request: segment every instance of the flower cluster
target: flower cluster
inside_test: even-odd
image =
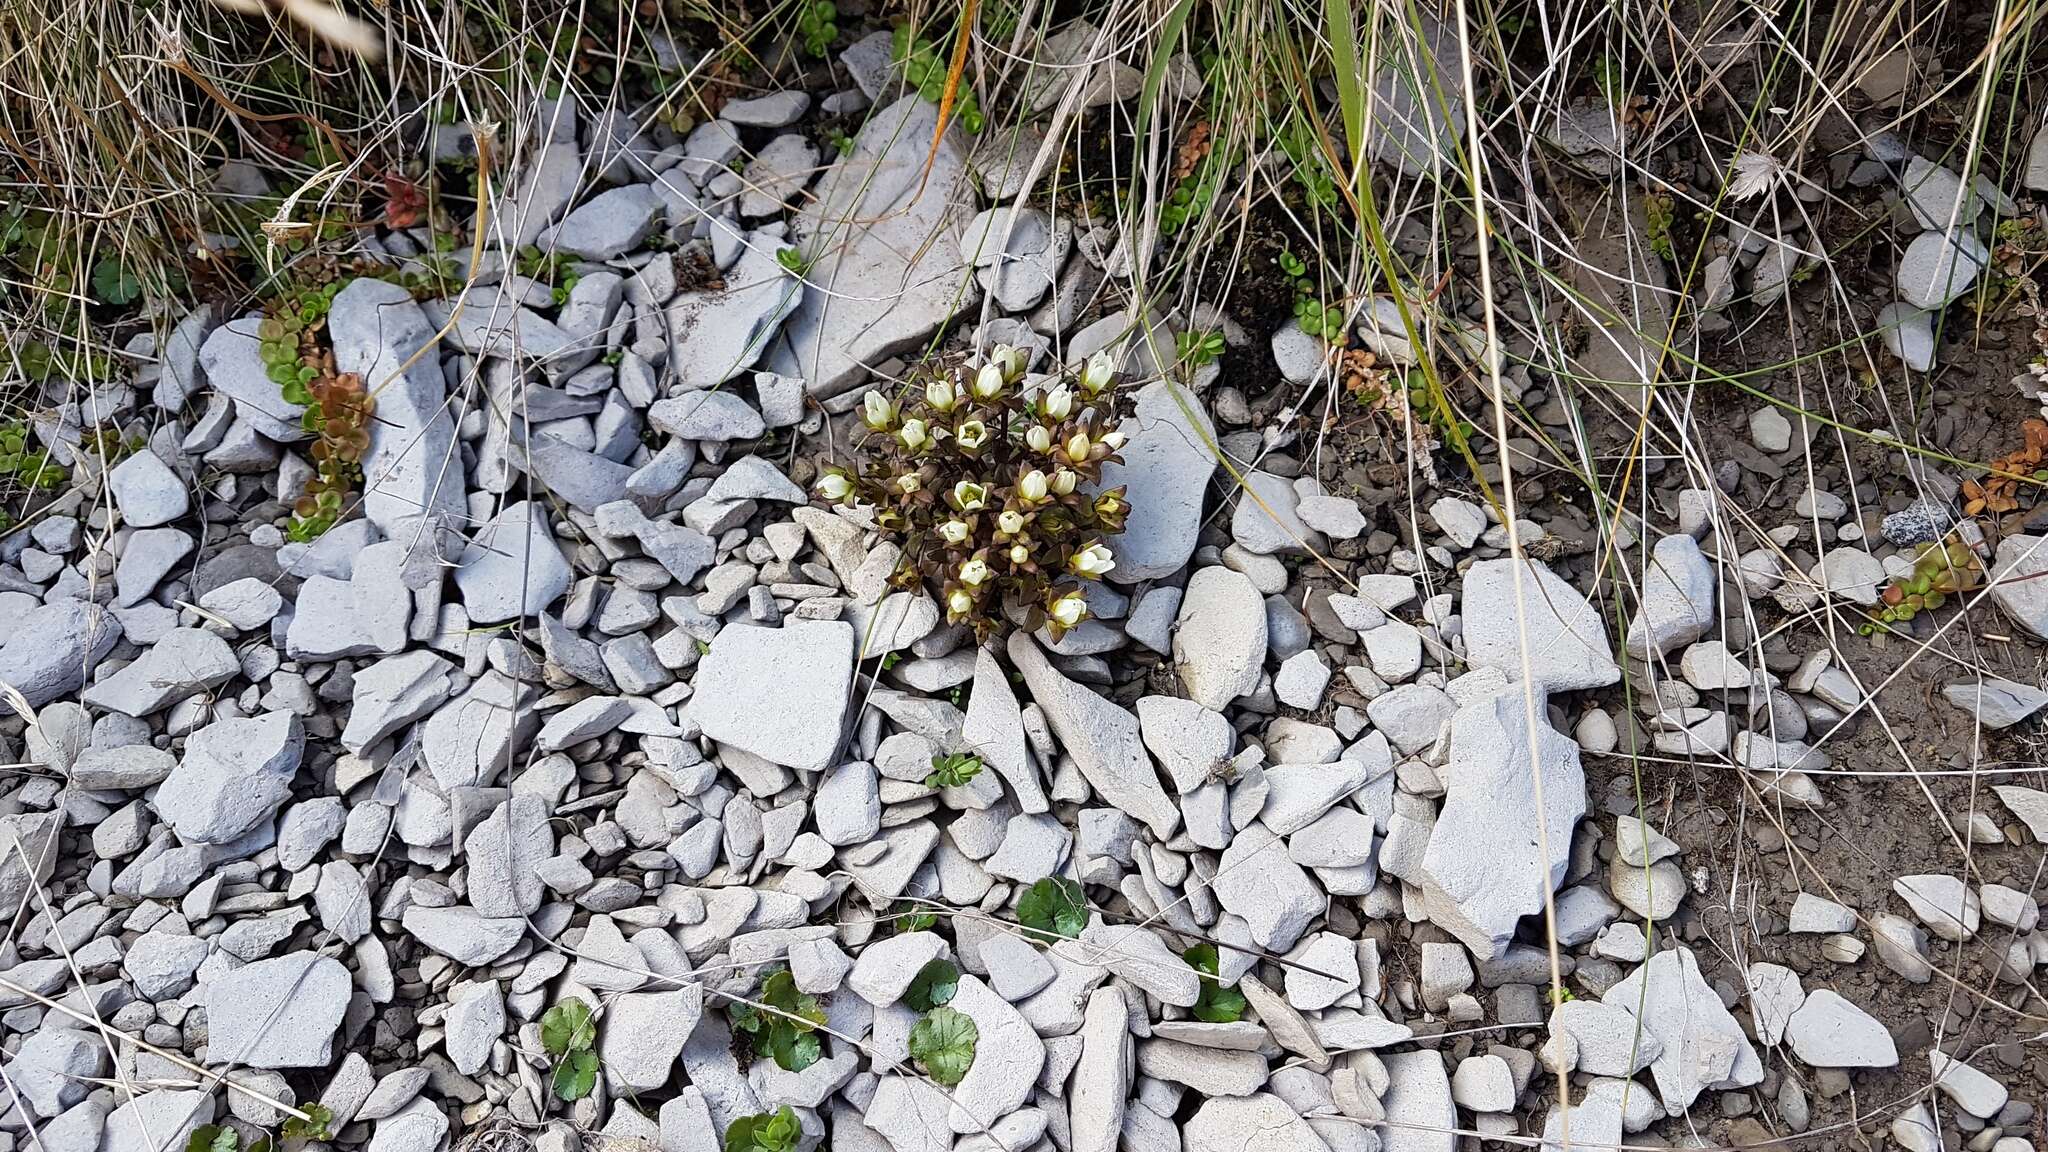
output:
[[[1103,462],[1114,460],[1124,438],[1108,415],[1105,394],[1115,375],[1112,361],[1100,353],[1073,379],[1025,387],[1026,353],[999,345],[986,361],[964,375],[939,375],[898,401],[872,390],[864,397],[865,457],[855,468],[826,467],[815,486],[826,502],[868,507],[882,532],[901,546],[905,560],[893,578],[899,588],[935,588],[950,622],[968,624],[985,640],[1007,615],[1032,630],[1044,625],[1056,640],[1088,617],[1080,582],[1103,577],[1116,563],[1104,537],[1122,531],[1128,510],[1122,487],[1096,491]]]

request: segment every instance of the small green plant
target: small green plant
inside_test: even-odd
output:
[[[1017,907],[1018,920],[1028,931],[1047,943],[1061,938],[1077,938],[1086,927],[1089,915],[1083,891],[1077,882],[1063,877],[1045,877],[1033,883],[1020,898]]]
[[[852,155],[857,143],[854,137],[837,128],[828,128],[824,135],[826,140],[839,155],[844,156]]]
[[[836,22],[838,11],[834,0],[800,0],[797,18],[797,37],[810,56],[821,58],[826,56],[839,31]]]
[[[931,930],[938,922],[938,915],[921,906],[906,900],[897,900],[881,918],[885,927],[895,934]]]
[[[1191,221],[1201,219],[1207,212],[1217,190],[1217,179],[1206,160],[1197,172],[1191,173],[1177,181],[1160,210],[1160,231],[1163,236],[1172,236]]]
[[[1668,261],[1677,261],[1676,244],[1673,230],[1676,220],[1676,209],[1673,197],[1665,193],[1652,193],[1643,198],[1647,240],[1654,254]]]
[[[53,490],[68,478],[65,468],[49,461],[47,449],[34,446],[32,431],[26,421],[11,421],[0,425],[0,479],[10,479],[30,490]]]
[[[949,69],[932,40],[914,38],[909,23],[896,26],[892,36],[892,56],[895,64],[900,67],[909,83],[926,100],[938,105],[944,99]],[[975,135],[982,130],[985,120],[971,88],[963,83],[955,90],[953,116],[965,131]]]
[[[98,260],[92,268],[91,279],[94,296],[103,303],[115,306],[124,306],[136,300],[141,294],[141,283],[125,262],[118,257],[110,256]]]
[[[800,249],[793,246],[785,246],[776,250],[776,260],[779,265],[792,274],[800,278],[807,276],[811,265]]]
[[[1177,334],[1176,343],[1180,360],[1192,368],[1198,369],[1219,359],[1225,351],[1226,344],[1223,332],[1219,328],[1199,331],[1185,331]]]
[[[958,968],[948,960],[936,959],[929,962],[921,969],[904,995],[903,1002],[914,1011],[925,1012],[949,1002],[957,991],[960,975]]]
[[[823,1054],[816,1030],[827,1018],[815,997],[799,991],[788,968],[773,968],[762,978],[759,1000],[772,1011],[764,1011],[749,1003],[735,1002],[727,1008],[730,1022],[756,1057],[766,1055],[785,1071],[800,1072],[817,1062]]]
[[[552,1085],[555,1096],[564,1101],[573,1101],[588,1096],[595,1086],[599,1062],[595,1051],[596,1033],[595,1022],[589,1005],[581,999],[572,998],[556,1003],[541,1018],[541,1040],[546,1053],[555,1060]]]
[[[904,590],[936,589],[950,623],[970,625],[984,641],[1015,615],[1029,631],[1044,626],[1056,641],[1089,615],[1079,582],[1099,579],[1115,565],[1104,536],[1122,531],[1128,509],[1122,485],[1093,493],[1104,463],[1115,461],[1125,438],[1106,411],[1114,367],[1105,353],[1092,358],[1074,382],[1063,381],[1028,394],[1020,385],[1028,358],[1020,349],[1002,345],[966,379],[936,374],[901,404],[874,390],[865,395],[861,416],[869,431],[857,467],[825,466],[815,491],[826,502],[867,507],[884,537],[900,545],[904,559],[890,580]]]
[[[319,1102],[308,1102],[298,1106],[300,1112],[305,1113],[305,1120],[295,1115],[287,1116],[281,1128],[281,1137],[288,1142],[331,1141],[334,1137],[331,1129],[334,1116],[332,1110]]]
[[[933,770],[924,780],[926,787],[937,789],[961,787],[979,775],[983,768],[983,763],[979,757],[968,753],[958,753],[950,755],[934,756],[932,760]]]
[[[737,1117],[729,1124],[724,1137],[724,1152],[794,1152],[802,1136],[801,1124],[789,1105],[784,1105],[774,1112]]]
[[[1279,266],[1290,282],[1294,293],[1293,312],[1299,327],[1305,332],[1332,344],[1341,344],[1344,339],[1344,311],[1341,306],[1326,304],[1321,298],[1314,280],[1309,274],[1308,264],[1288,250],[1283,249],[1276,258]]]
[[[238,1131],[230,1125],[208,1124],[196,1127],[189,1136],[185,1146],[186,1152],[240,1152],[240,1136]]]
[[[1980,587],[1984,573],[1981,562],[1968,546],[1959,540],[1952,539],[1947,542],[1929,542],[1917,546],[1912,574],[1895,578],[1880,594],[1878,606],[1870,611],[1876,623],[1910,622],[1921,610],[1939,609],[1950,597]],[[1860,630],[1867,634],[1875,631],[1874,625],[1866,624]]]
[[[1231,1023],[1239,1021],[1248,1005],[1244,997],[1235,987],[1223,987],[1218,976],[1218,954],[1214,945],[1203,943],[1187,949],[1182,957],[1201,974],[1199,999],[1192,1010],[1196,1019],[1210,1023]]]
[[[940,1084],[949,1087],[958,1085],[972,1065],[978,1040],[978,1029],[971,1017],[953,1008],[944,1005],[930,1009],[913,1025],[908,1042],[909,1054],[922,1070]]]

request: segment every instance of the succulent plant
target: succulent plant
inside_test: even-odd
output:
[[[1116,374],[1109,356],[1097,353],[1073,379],[1025,381],[1026,353],[999,345],[968,373],[937,373],[898,400],[872,390],[863,399],[861,457],[852,467],[833,465],[822,469],[814,490],[824,502],[867,508],[884,536],[902,547],[903,561],[891,580],[898,588],[935,590],[949,622],[967,624],[984,641],[1009,618],[1032,630],[1045,626],[1055,641],[1089,616],[1081,582],[1100,579],[1116,563],[1106,538],[1122,531],[1129,511],[1122,486],[1096,491],[1103,463],[1115,460],[1124,439],[1108,409],[1108,390]]]
[[[1881,593],[1879,604],[1871,613],[1879,621],[1888,623],[1912,620],[1921,610],[1941,608],[1950,596],[1974,589],[1981,584],[1983,573],[1981,562],[1968,546],[1953,537],[1945,542],[1919,545],[1912,574],[1894,579]]]

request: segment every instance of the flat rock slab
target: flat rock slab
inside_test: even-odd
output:
[[[789,319],[773,370],[804,379],[814,394],[827,398],[863,383],[869,368],[922,342],[953,313],[974,307],[980,293],[959,253],[960,236],[973,214],[974,189],[960,130],[949,125],[934,154],[930,148],[938,123],[938,107],[912,94],[868,116],[848,157],[822,176],[813,192],[816,198],[798,217],[793,231],[810,265],[807,280],[822,290],[809,292]]]
[[[447,406],[446,386],[437,355],[425,351],[435,339],[435,328],[406,288],[370,277],[360,277],[334,296],[327,319],[338,371],[360,375],[364,387],[376,396],[375,418],[370,425],[371,446],[362,463],[364,515],[388,538],[408,543],[425,536],[438,549],[438,533],[467,521],[464,463],[455,445],[455,426]]]
[[[685,709],[706,735],[774,763],[805,771],[821,771],[833,765],[841,742],[855,665],[853,628],[843,622],[790,620],[778,629],[730,625],[719,632],[700,661],[693,681],[695,692]]]
[[[219,1063],[238,1063],[260,1068],[320,1067],[329,1064],[333,1040],[349,1003],[352,987],[349,971],[339,962],[312,952],[302,952],[256,962],[217,976],[205,986],[210,1060]]]

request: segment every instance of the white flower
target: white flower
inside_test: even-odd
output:
[[[1087,615],[1087,607],[1081,592],[1071,592],[1053,601],[1048,610],[1049,616],[1062,627],[1071,629],[1079,624]]]
[[[1019,481],[1018,490],[1020,498],[1028,503],[1035,503],[1046,498],[1049,488],[1047,478],[1041,470],[1033,469],[1025,474]]]
[[[1099,442],[1107,446],[1113,451],[1120,449],[1126,441],[1126,435],[1121,430],[1111,430],[1098,438]]]
[[[1025,438],[1027,446],[1034,451],[1042,454],[1049,453],[1052,445],[1051,433],[1045,426],[1035,425],[1027,431]]]
[[[1065,420],[1070,413],[1073,405],[1072,392],[1063,382],[1044,395],[1044,409],[1046,414],[1054,420]]]
[[[982,400],[991,400],[1000,395],[1006,382],[1002,369],[996,363],[986,363],[978,370],[971,385],[971,390],[976,397]]]
[[[1078,431],[1065,442],[1064,448],[1067,455],[1070,459],[1077,461],[1085,460],[1089,454],[1091,442],[1086,430]]]
[[[950,519],[939,526],[938,532],[947,543],[957,545],[965,541],[968,537],[970,529],[966,523],[957,519]]]
[[[934,379],[926,384],[925,391],[926,398],[931,407],[940,412],[950,412],[959,402],[958,390],[951,380],[942,377]]]
[[[991,573],[986,562],[978,558],[974,558],[962,563],[958,574],[962,582],[970,587],[977,587],[987,580]]]
[[[1081,376],[1081,385],[1084,391],[1092,395],[1101,391],[1110,383],[1114,374],[1114,365],[1107,351],[1103,350],[1095,353],[1088,361]]]
[[[1021,543],[1011,545],[1008,554],[1013,564],[1023,565],[1029,561],[1030,555],[1028,547]]]
[[[972,481],[963,480],[954,485],[953,496],[956,504],[962,512],[972,512],[980,509],[985,505],[987,494],[985,487]]]
[[[1078,475],[1069,469],[1061,468],[1056,471],[1051,484],[1052,491],[1058,495],[1063,496],[1071,494],[1075,489],[1078,479]]]
[[[915,472],[902,474],[896,482],[900,492],[907,494],[916,493],[921,487],[921,477]]]
[[[869,391],[863,399],[863,420],[871,428],[878,430],[886,430],[894,421],[897,414],[897,406],[877,391]]]
[[[1023,373],[1027,365],[1027,356],[1021,348],[1005,344],[997,344],[991,354],[991,359],[1001,370],[1008,379],[1014,380]]]
[[[998,528],[1007,535],[1014,535],[1022,531],[1024,524],[1024,518],[1020,513],[1014,510],[1005,510],[998,516]]]
[[[816,488],[820,496],[829,501],[837,503],[846,500],[853,492],[853,484],[845,474],[838,472],[828,472],[818,481]]]
[[[1069,566],[1075,574],[1089,578],[1099,577],[1114,568],[1113,554],[1107,547],[1098,541],[1089,545],[1077,552],[1070,558]]]
[[[954,435],[957,444],[963,449],[971,451],[978,448],[988,440],[989,434],[985,424],[979,420],[972,420],[960,424],[956,429]]]
[[[972,610],[974,603],[972,595],[964,589],[955,589],[947,598],[948,608],[951,614],[957,617],[965,615]]]
[[[908,450],[919,451],[931,442],[926,423],[921,420],[913,418],[905,421],[897,436]]]

